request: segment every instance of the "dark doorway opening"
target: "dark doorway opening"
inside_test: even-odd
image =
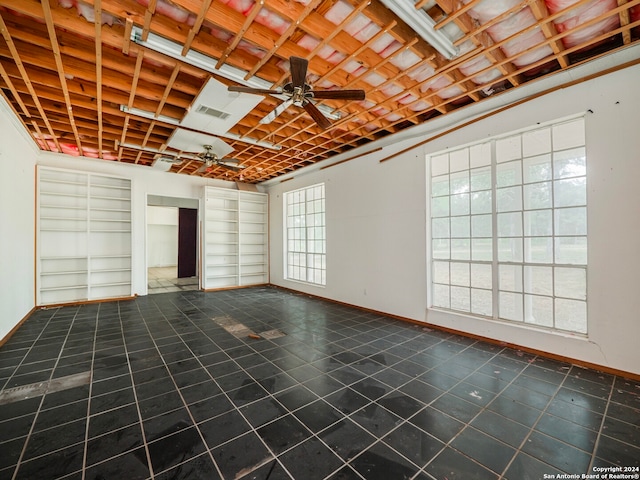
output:
[[[178,278],[184,278],[195,277],[197,274],[197,214],[197,209],[183,208],[179,208],[178,239],[178,263],[177,274]]]

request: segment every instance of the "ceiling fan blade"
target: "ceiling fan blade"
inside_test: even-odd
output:
[[[283,90],[279,89],[263,89],[241,86],[235,86],[231,85],[233,86],[228,86],[228,91],[231,92],[249,93],[254,94],[265,94],[263,95],[272,94],[281,94]]]
[[[313,90],[309,92],[313,95],[313,98],[320,99],[333,99],[356,100],[365,100],[365,92],[362,90]]]
[[[313,119],[322,129],[326,129],[330,128],[332,124],[331,124],[330,120],[326,118],[316,106],[311,102],[307,100],[303,105],[303,107],[309,114]]]
[[[236,158],[230,157],[223,157],[225,158],[218,159],[218,163],[234,166],[237,166],[240,162],[240,160]]]
[[[228,170],[235,171],[233,172],[238,172],[244,169],[245,167],[246,166],[234,165],[228,165],[219,162],[218,165]]]
[[[291,105],[293,104],[293,99],[288,99],[279,105],[273,110],[258,122],[262,124],[266,124],[270,123],[278,116],[283,112]]]
[[[308,66],[308,61],[303,58],[292,56],[290,59],[290,68],[292,83],[293,87],[299,87],[304,89],[305,85],[306,78]]]
[[[224,158],[217,161],[218,165],[220,165],[227,168],[241,170],[247,167],[243,165],[240,165],[240,160],[235,158]]]

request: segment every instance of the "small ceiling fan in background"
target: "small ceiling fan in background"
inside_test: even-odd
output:
[[[213,151],[217,148],[213,145],[209,144],[202,145],[203,151],[197,153],[193,150],[188,151],[182,150],[176,151],[168,150],[160,151],[142,146],[130,144],[118,144],[117,145],[124,148],[130,148],[136,150],[156,153],[154,156],[154,161],[160,161],[165,165],[179,165],[186,161],[194,161],[204,163],[195,173],[207,173],[219,166],[231,171],[238,172],[243,170],[246,166],[240,164],[240,160],[235,158],[220,156]]]
[[[199,160],[203,162],[203,166],[198,169],[198,173],[203,173],[211,171],[214,167],[219,166],[237,172],[245,168],[246,167],[240,164],[240,160],[235,158],[227,157],[220,158],[212,151],[213,147],[212,145],[203,145],[204,151],[196,155]]]
[[[306,81],[308,61],[303,58],[292,56],[290,62],[291,81],[283,86],[282,89],[262,89],[240,86],[229,86],[228,91],[235,92],[261,94],[285,95],[289,98],[279,105],[261,120],[261,124],[268,124],[289,107],[293,105],[303,108],[321,128],[326,129],[331,126],[331,122],[318,108],[311,100],[316,99],[349,100],[365,100],[365,94],[364,90],[314,90]]]

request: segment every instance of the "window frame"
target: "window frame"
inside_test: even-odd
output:
[[[310,285],[322,287],[326,287],[326,191],[324,182],[285,192],[283,204],[284,230],[284,276],[286,280],[304,283]]]
[[[588,226],[586,128],[584,115],[578,115],[537,125],[426,155],[427,167],[427,308],[579,335],[588,335],[587,296],[588,256]],[[555,192],[565,179],[572,179],[581,201],[570,198],[568,205],[560,204]],[[486,221],[478,221],[488,213],[473,207],[472,195],[490,191],[490,238]],[[541,154],[530,153],[538,146],[531,141],[528,153],[523,146],[523,138],[549,134],[548,152]],[[562,146],[555,129],[576,127],[581,145]],[[526,177],[525,166],[535,165],[536,160],[545,163],[550,178],[535,180]],[[550,231],[543,234],[532,232],[533,219],[540,211],[549,217]],[[534,206],[524,191],[549,189],[547,206]],[[560,257],[563,241],[583,242],[575,259]],[[472,174],[483,169],[490,171],[489,188],[474,188]],[[491,244],[491,258],[477,256],[473,246],[475,240],[488,240]],[[533,242],[550,244],[551,258],[534,258]],[[504,207],[505,202],[499,200],[499,194],[516,193],[520,195],[515,207]],[[490,161],[486,164],[473,160],[472,149],[483,149]],[[453,244],[464,247],[465,241],[468,249],[467,258],[453,258]],[[568,157],[569,167],[579,173],[559,174],[564,154]],[[505,258],[501,245],[507,246],[514,242],[516,254],[515,258]],[[511,147],[509,141],[520,142],[519,153],[512,158],[505,154]],[[508,300],[511,296],[515,306],[514,315],[507,315]],[[473,268],[488,267],[483,276],[473,275]],[[515,272],[513,285],[507,289],[508,271]],[[543,272],[545,281],[535,280],[533,274]],[[474,307],[474,293],[484,301]],[[564,229],[574,228],[578,234],[558,229],[558,224]],[[551,278],[546,290],[539,287]],[[548,155],[546,163],[536,158]],[[562,222],[562,215],[569,217],[569,222]],[[577,285],[574,291],[570,291],[570,285]],[[475,159],[484,158],[476,152]],[[467,184],[459,180],[466,176]],[[443,166],[446,158],[446,174]]]

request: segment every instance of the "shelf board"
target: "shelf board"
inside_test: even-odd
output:
[[[40,179],[42,183],[64,184],[67,185],[83,186],[87,187],[87,181],[81,182],[72,181],[56,179],[52,178],[46,178],[41,176]]]
[[[102,273],[124,272],[131,272],[131,268],[110,268],[106,269],[91,269],[90,272],[91,274]]]
[[[81,289],[87,289],[88,285],[84,284],[86,285],[63,286],[55,287],[45,287],[47,288],[41,287],[40,290],[41,292],[58,291],[68,290]]]
[[[43,276],[53,276],[66,275],[70,275],[87,274],[89,270],[79,270],[75,271],[67,271],[49,272],[45,272],[41,271],[40,275]]]
[[[90,222],[94,223],[95,222],[99,222],[118,223],[116,222],[123,223],[131,223],[131,220],[108,219],[98,219],[92,218],[91,217]]]
[[[40,195],[45,195],[56,196],[74,198],[87,198],[87,194],[80,194],[66,193],[58,192],[46,191],[40,190]]]
[[[57,209],[76,210],[86,211],[87,210],[87,206],[68,206],[58,205],[44,204],[40,203],[40,209],[47,208]]]
[[[114,212],[124,212],[128,213],[132,210],[128,209],[109,208],[97,207],[90,207],[90,211],[95,211]]]
[[[102,196],[94,195],[89,195],[89,199],[92,200],[96,199],[103,200],[115,200],[129,202],[131,201],[130,196],[129,198],[119,197]]]
[[[87,222],[88,219],[86,217],[84,218],[61,217],[44,216],[40,216],[41,221],[42,220],[51,220],[72,221],[78,221]]]
[[[89,183],[90,187],[95,187],[113,189],[125,190],[129,190],[131,189],[130,185],[128,186],[113,185],[109,185],[94,183]]]

